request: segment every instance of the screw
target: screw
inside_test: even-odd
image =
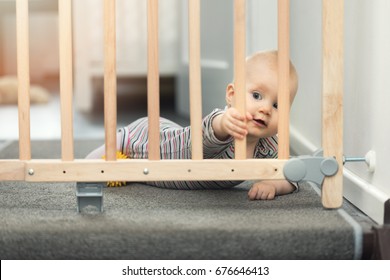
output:
[[[365,162],[366,160],[366,158],[360,157],[345,157],[344,155],[343,160],[343,165],[346,162]]]
[[[147,175],[149,174],[149,171],[146,167],[143,171],[144,174]]]
[[[28,172],[28,174],[32,176],[33,174],[34,176],[34,170],[33,169],[29,169]]]

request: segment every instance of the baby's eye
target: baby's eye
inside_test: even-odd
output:
[[[278,103],[276,103],[272,106],[276,109],[278,109]]]
[[[262,95],[258,92],[252,92],[252,97],[257,100],[262,100]]]

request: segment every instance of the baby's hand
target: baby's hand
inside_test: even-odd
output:
[[[252,116],[248,113],[247,112],[245,116],[242,116],[238,111],[238,110],[232,107],[233,108],[228,108],[223,115],[222,119],[221,120],[221,127],[225,133],[230,135],[235,138],[242,139],[246,136],[248,132],[247,129],[246,120],[251,120]]]
[[[272,183],[274,182],[261,181],[259,182],[255,182],[252,186],[248,193],[248,198],[251,200],[271,200],[275,198],[276,192],[276,188],[275,184]]]

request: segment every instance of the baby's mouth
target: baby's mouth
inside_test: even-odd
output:
[[[254,120],[259,126],[263,127],[267,127],[267,125],[265,121],[261,119],[254,119]]]

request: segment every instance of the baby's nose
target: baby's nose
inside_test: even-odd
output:
[[[269,115],[272,109],[272,104],[268,103],[270,102],[263,101],[265,102],[261,102],[261,104],[259,108],[259,111],[263,113],[268,115],[268,113]]]

